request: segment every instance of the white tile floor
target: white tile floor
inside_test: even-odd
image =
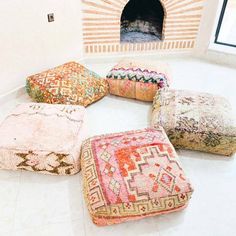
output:
[[[40,235],[45,236],[61,235],[66,236],[93,236],[97,235],[116,236],[124,235],[147,236],[151,235],[160,236],[236,236],[236,162],[235,158],[220,157],[203,153],[179,150],[178,152],[181,158],[183,166],[195,189],[189,207],[184,211],[163,216],[148,218],[140,221],[124,223],[124,224],[106,227],[97,227],[91,221],[86,208],[82,194],[81,174],[69,177],[58,177],[42,175],[23,171],[15,172],[0,170],[0,236],[8,235],[13,236],[36,236]],[[173,88],[179,88],[210,92],[223,95],[231,101],[235,113],[236,101],[236,69],[226,67],[190,58],[184,59],[168,59],[173,72]],[[89,135],[120,131],[146,127],[149,123],[151,104],[112,96],[109,96],[87,108],[89,119]],[[25,94],[0,106],[0,120],[2,120],[17,103],[30,100]],[[104,76],[114,63],[96,64],[88,64],[88,67]]]

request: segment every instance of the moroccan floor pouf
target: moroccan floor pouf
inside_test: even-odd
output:
[[[147,62],[139,60],[130,60],[126,59],[121,61],[108,73],[107,77],[109,85],[109,89],[111,94],[123,97],[132,98],[144,101],[152,101],[158,89],[168,87],[170,82],[170,72],[167,64],[161,63],[154,64],[153,62]]]
[[[27,78],[26,87],[27,91],[31,98],[37,102],[42,102],[56,104],[66,104],[86,106],[100,99],[108,94],[108,84],[106,80],[101,78],[95,73],[89,70],[82,65],[78,63],[74,62],[70,62],[63,65],[57,67],[35,75],[31,76]]]
[[[236,127],[234,122],[230,104],[225,98],[206,93],[202,93],[190,91],[178,90],[162,90],[157,93],[153,104],[152,125],[153,127],[161,125],[165,129],[170,140],[175,147],[202,151],[229,156],[234,154],[236,150]]]
[[[109,225],[142,218],[176,211],[185,208],[192,194],[193,190],[182,169],[175,151],[163,129],[160,127],[157,129],[148,129],[98,136],[88,139],[83,143],[81,160],[84,185],[84,193],[88,208],[94,223],[100,226]]]
[[[80,153],[82,141],[85,139],[86,131],[86,117],[85,108],[80,106],[43,104],[35,103],[26,103],[17,106],[14,110],[3,122],[0,126],[0,156],[0,169],[17,170],[17,169],[24,170],[35,171],[40,173],[56,175],[70,175],[75,174],[80,171]]]

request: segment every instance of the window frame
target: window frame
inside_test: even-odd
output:
[[[236,44],[232,44],[223,42],[221,42],[218,40],[219,36],[223,21],[225,13],[226,8],[228,3],[228,0],[224,0],[221,11],[218,22],[216,30],[214,43],[217,44],[231,47],[235,47],[236,49]]]

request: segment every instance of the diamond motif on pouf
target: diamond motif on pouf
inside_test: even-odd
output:
[[[98,76],[97,74],[89,70],[82,65],[78,63],[74,62],[70,62],[63,65],[57,67],[35,75],[31,76],[27,78],[26,89],[31,98],[37,102],[42,102],[56,104],[66,104],[86,106],[100,99],[108,94],[108,85],[107,81]]]
[[[233,155],[236,151],[236,126],[230,103],[223,97],[207,93],[203,93],[183,90],[161,90],[156,94],[153,105],[152,124],[153,127],[161,125],[165,130],[170,140],[175,147],[208,152],[228,156]]]
[[[124,59],[126,60],[121,60],[118,64],[113,67],[107,75],[109,86],[109,90],[111,94],[123,97],[132,98],[144,101],[153,101],[156,91],[162,88],[169,87],[170,81],[170,70],[166,64],[162,63],[154,63],[150,61],[133,60],[129,59]]]
[[[187,206],[188,202],[191,197],[193,190],[182,168],[177,155],[173,147],[165,133],[162,127],[155,129],[148,129],[112,134],[97,136],[88,139],[83,143],[81,160],[83,173],[84,190],[84,194],[90,214],[94,223],[101,226],[105,225],[109,225],[156,215],[163,214],[183,209]]]
[[[16,107],[0,126],[0,137],[5,137],[0,139],[0,169],[17,170],[25,170],[34,171],[40,173],[56,175],[70,175],[75,174],[80,171],[80,154],[82,141],[85,139],[86,131],[86,117],[85,108],[80,106],[64,105],[56,105],[37,103],[24,103]]]

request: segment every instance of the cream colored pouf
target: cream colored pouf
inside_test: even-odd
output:
[[[62,105],[56,105],[33,103],[23,103],[25,104],[18,105],[12,112],[3,122],[0,126],[0,156],[0,169],[18,170],[17,169],[33,171],[46,174],[61,175],[73,175],[80,171],[80,154],[81,144],[86,134],[86,125],[85,108],[80,106]]]

